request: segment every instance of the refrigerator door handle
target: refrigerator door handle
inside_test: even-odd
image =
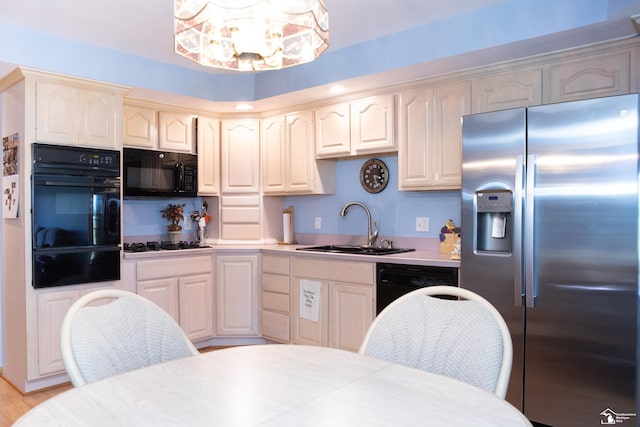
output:
[[[535,217],[534,204],[534,192],[537,163],[537,157],[534,153],[527,156],[526,175],[525,202],[524,237],[524,252],[526,256],[524,260],[525,274],[525,297],[526,307],[535,307],[536,288],[534,280],[534,258],[533,254],[534,246],[534,221]]]
[[[514,206],[513,211],[514,215],[513,226],[513,246],[514,268],[514,286],[513,290],[514,298],[514,306],[523,306],[523,300],[524,291],[523,282],[523,267],[522,248],[523,200],[524,178],[525,168],[523,155],[518,155],[516,158],[515,181],[514,186]]]

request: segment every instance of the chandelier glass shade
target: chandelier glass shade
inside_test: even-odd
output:
[[[256,71],[278,69],[313,61],[328,48],[329,31],[327,10],[322,0],[174,0],[174,18],[175,52],[201,65],[239,71]]]

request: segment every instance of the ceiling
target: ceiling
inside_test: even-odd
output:
[[[173,0],[93,0],[89,1],[67,0],[21,0],[0,2],[0,21],[35,31],[135,55],[153,60],[197,69],[205,72],[218,73],[225,72],[200,66],[175,54],[173,50]],[[498,3],[503,0],[324,0],[330,15],[330,50],[336,50],[411,28]]]

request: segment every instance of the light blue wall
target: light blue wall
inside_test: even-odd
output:
[[[337,168],[338,192],[334,195],[285,197],[284,206],[294,206],[294,233],[361,235],[366,235],[366,217],[362,208],[352,207],[344,218],[338,214],[345,202],[358,201],[365,203],[371,211],[373,219],[378,222],[380,236],[427,237],[437,237],[441,226],[450,218],[460,224],[460,195],[458,191],[415,192],[401,192],[397,190],[397,156],[378,157],[387,164],[391,178],[389,185],[379,194],[370,194],[360,186],[359,171],[365,159],[338,161]],[[430,217],[430,232],[415,232],[415,217]],[[322,217],[322,228],[318,230],[314,228],[316,217]]]
[[[379,156],[388,166],[391,179],[386,189],[379,194],[370,194],[361,187],[359,179],[359,171],[365,159],[341,160],[337,162],[337,176],[338,188],[335,195],[288,197],[284,199],[283,208],[290,205],[294,206],[294,233],[319,234],[365,235],[366,223],[364,212],[359,208],[353,207],[344,218],[339,215],[339,211],[347,201],[361,201],[369,207],[374,221],[378,222],[380,236],[425,237],[437,237],[440,229],[450,217],[455,223],[460,224],[460,196],[458,191],[414,192],[398,192],[397,187],[397,156]],[[167,200],[125,200],[123,204],[124,230],[125,240],[130,241],[132,236],[157,236],[161,239],[165,236],[167,223],[162,218],[160,212],[168,203],[185,203],[185,223],[189,223],[189,216],[192,211],[200,210],[201,198],[188,198]],[[415,232],[415,217],[430,217],[430,232]],[[323,218],[321,229],[315,229],[315,217]],[[184,230],[185,238],[190,238],[195,229]],[[218,214],[214,212],[214,219],[220,218]]]
[[[7,42],[0,45],[0,61],[87,78],[217,101],[231,101],[261,99],[298,90],[429,61],[576,28],[604,21],[612,14],[631,9],[640,10],[640,0],[505,0],[495,6],[339,50],[327,52],[314,62],[289,69],[251,74],[236,74],[230,73],[213,75],[66,40],[47,36],[38,32],[16,27],[0,18],[0,37]]]

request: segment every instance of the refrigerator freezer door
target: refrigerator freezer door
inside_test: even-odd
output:
[[[575,426],[598,425],[603,418],[601,413],[609,408],[616,413],[636,413],[638,286],[638,95],[624,96],[534,107],[528,110],[528,148],[530,156],[535,156],[535,170],[526,189],[534,206],[526,206],[533,221],[533,241],[528,242],[534,253],[525,254],[533,269],[526,286],[535,293],[526,310],[524,413],[531,420],[551,425]]]
[[[462,201],[462,244],[460,278],[461,286],[482,295],[498,309],[508,324],[513,341],[514,351],[512,372],[506,399],[515,406],[522,408],[523,351],[523,314],[521,280],[514,280],[517,271],[521,271],[519,246],[521,231],[518,218],[522,215],[522,203],[525,139],[525,109],[520,109],[465,116],[463,120],[463,178]],[[477,200],[492,191],[501,191],[503,195],[514,195],[510,204],[511,214],[501,226],[498,234],[513,239],[510,245],[503,244],[504,237],[494,237],[490,209],[486,209],[481,198],[479,208]],[[488,250],[492,248],[512,248],[508,251]]]

